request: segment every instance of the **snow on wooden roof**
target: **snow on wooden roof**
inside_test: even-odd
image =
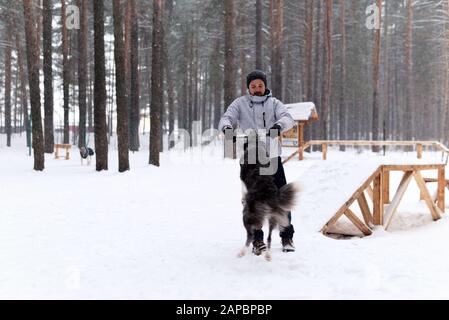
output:
[[[316,111],[315,104],[312,102],[304,102],[302,103],[286,104],[287,109],[292,116],[295,121],[307,121],[312,119],[316,119],[318,116]]]

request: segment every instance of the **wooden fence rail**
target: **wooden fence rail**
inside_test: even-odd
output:
[[[327,160],[327,147],[330,145],[360,146],[411,146],[416,148],[417,155],[418,159],[422,159],[423,147],[425,146],[432,147],[437,150],[442,152],[443,157],[446,156],[446,165],[449,158],[449,148],[437,141],[373,141],[367,140],[363,141],[357,140],[312,140],[305,142],[301,142],[296,146],[287,145],[283,145],[283,147],[293,147],[299,149],[284,160],[283,163],[285,163],[289,161],[297,155],[300,161],[304,159],[304,151],[313,145],[317,145],[322,147],[323,160]]]

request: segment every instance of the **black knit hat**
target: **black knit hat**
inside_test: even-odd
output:
[[[250,84],[253,80],[259,79],[263,81],[265,85],[266,88],[267,84],[267,79],[266,75],[263,71],[259,70],[255,70],[248,74],[247,79],[247,88],[249,88]]]

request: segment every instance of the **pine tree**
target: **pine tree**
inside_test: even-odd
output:
[[[105,62],[104,29],[104,4],[103,0],[96,0],[94,3],[94,26],[95,70],[94,99],[94,123],[95,137],[96,159],[96,171],[108,170],[108,147],[107,134],[106,111],[106,96],[105,73]]]
[[[54,122],[53,115],[54,111],[53,84],[53,63],[52,52],[53,54],[52,45],[52,29],[53,7],[52,0],[43,0],[43,53],[44,59],[43,63],[44,79],[44,115],[45,113],[44,124],[45,152],[50,154],[54,152]]]
[[[87,106],[87,95],[88,73],[87,57],[88,35],[88,0],[77,0],[77,3],[80,10],[80,28],[78,31],[78,95],[79,111],[79,137],[78,144],[79,148],[86,147],[87,139],[86,128]]]
[[[226,108],[230,105],[236,97],[236,84],[235,57],[235,33],[234,35],[235,24],[234,0],[226,0],[225,3],[224,19],[225,45],[225,51],[224,84],[224,101]]]
[[[27,48],[28,72],[31,108],[32,130],[33,139],[32,143],[34,156],[34,170],[39,171],[43,171],[45,167],[44,148],[41,111],[40,93],[39,82],[39,49],[37,43],[38,38],[35,29],[36,24],[33,13],[32,0],[23,0],[23,8],[25,20],[25,29]]]
[[[67,16],[65,0],[61,0],[61,17],[62,39],[63,67],[63,99],[64,121],[64,128],[63,143],[66,144],[70,143],[69,120],[69,92],[70,78],[69,53],[69,41],[70,41],[66,22],[67,20]]]
[[[373,67],[373,98],[372,133],[372,140],[379,140],[380,136],[379,127],[380,123],[379,122],[380,109],[379,98],[379,71],[380,59],[381,33],[381,26],[375,31],[375,40],[372,65]],[[382,0],[377,0],[377,5],[379,9],[379,12],[382,12]],[[373,152],[379,152],[379,147],[377,146],[372,147]]]
[[[161,126],[161,112],[163,101],[163,85],[162,81],[163,73],[162,63],[163,57],[162,58],[163,50],[163,23],[164,5],[162,0],[153,0],[153,30],[152,51],[153,49],[152,64],[151,91],[151,120],[150,143],[150,154],[149,165],[160,166],[160,152],[162,151],[161,140],[162,133]]]

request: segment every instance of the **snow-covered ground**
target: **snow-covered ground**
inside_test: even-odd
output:
[[[388,232],[378,227],[371,237],[337,240],[323,236],[318,230],[353,192],[352,188],[367,177],[371,169],[382,163],[436,163],[441,161],[441,153],[425,152],[425,160],[417,161],[415,152],[409,154],[389,152],[386,157],[352,151],[341,153],[334,149],[329,150],[327,161],[322,161],[319,153],[308,154],[305,162],[291,161],[285,167],[287,181],[300,181],[304,189],[292,214],[295,233],[296,253],[281,253],[279,237],[274,237],[272,262],[250,255],[237,259],[237,254],[246,239],[241,219],[240,185],[238,161],[222,160],[220,146],[195,149],[193,153],[167,152],[162,155],[160,168],[148,166],[148,149],[130,155],[132,171],[122,174],[117,173],[117,152],[110,150],[110,168],[108,172],[97,173],[94,166],[81,166],[78,153],[74,152],[71,161],[54,160],[52,155],[46,155],[46,171],[34,172],[22,140],[14,139],[12,150],[0,144],[0,298],[82,299],[330,299],[449,298],[449,221],[446,214],[440,221],[433,222],[425,204],[419,201],[419,195],[413,181]],[[399,176],[393,176],[392,181],[397,183]]]

